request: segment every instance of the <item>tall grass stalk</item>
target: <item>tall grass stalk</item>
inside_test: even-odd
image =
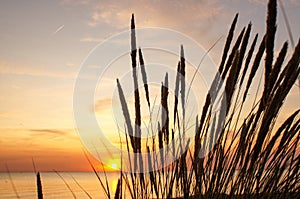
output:
[[[43,199],[43,195],[42,186],[40,174],[39,172],[36,173],[37,181],[37,191],[38,199]]]
[[[10,182],[16,197],[19,198],[20,198],[20,197],[17,190],[12,178],[11,175],[10,171],[6,163],[5,164],[6,172],[7,172]]]
[[[74,192],[66,181],[60,173],[54,170],[54,171],[62,180],[68,189],[71,193],[74,199],[76,199],[77,198]]]

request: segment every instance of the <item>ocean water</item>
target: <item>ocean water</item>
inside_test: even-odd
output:
[[[12,181],[10,179],[8,173],[2,172],[4,173],[0,173],[0,199],[7,199],[18,198],[13,188],[12,182],[13,183],[20,198],[25,199],[37,198],[36,183],[36,175],[32,172],[14,172],[10,173]],[[102,199],[107,198],[95,174],[90,172],[58,172],[63,178],[71,189],[77,198],[89,198],[86,194],[80,187],[84,188],[92,198]],[[41,172],[41,177],[43,193],[44,199],[65,198],[63,199],[74,198],[71,192],[66,185],[62,179],[54,172]],[[111,196],[114,197],[114,194],[120,174],[118,173],[107,173],[107,176],[111,192]],[[104,181],[104,173],[99,173],[99,174]],[[78,183],[77,185],[76,180]]]

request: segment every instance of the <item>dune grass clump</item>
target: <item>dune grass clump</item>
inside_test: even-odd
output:
[[[194,144],[188,140],[178,147],[174,149],[174,142],[179,143],[179,139],[183,139],[186,132],[185,125],[186,96],[185,79],[185,64],[184,49],[181,45],[179,61],[177,67],[178,73],[175,82],[174,96],[168,92],[168,75],[167,73],[161,87],[161,106],[166,111],[161,111],[161,122],[158,122],[157,137],[153,137],[153,143],[147,142],[144,147],[140,137],[141,133],[141,102],[137,77],[138,69],[134,17],[133,15],[131,21],[131,55],[134,89],[135,119],[135,128],[131,126],[128,108],[119,80],[117,82],[120,100],[125,120],[126,131],[130,141],[127,144],[128,154],[131,147],[135,155],[132,173],[122,174],[126,189],[130,192],[132,198],[245,198],[255,197],[272,198],[292,198],[300,195],[300,157],[299,150],[300,128],[299,109],[290,115],[279,128],[275,129],[278,115],[290,90],[297,80],[300,72],[299,64],[300,60],[300,45],[299,40],[290,58],[286,60],[288,45],[286,41],[283,45],[278,56],[274,55],[274,45],[276,37],[276,27],[277,5],[276,0],[270,0],[268,4],[268,11],[266,27],[266,32],[260,39],[257,33],[251,42],[251,23],[240,32],[234,42],[238,14],[234,18],[227,37],[218,70],[207,94],[204,105],[195,122],[196,126]],[[251,109],[245,113],[245,105],[249,100],[248,93],[260,65],[264,65],[264,83],[262,93],[257,92],[255,100]],[[142,146],[148,152],[162,149],[166,147],[177,155],[181,149],[183,151],[176,161],[162,169],[158,169],[157,158],[163,163],[165,159],[164,150],[160,150],[160,155],[156,157],[149,155],[146,163],[141,157]],[[151,110],[150,93],[147,82],[147,74],[141,47],[138,52],[143,82],[149,111]],[[168,101],[170,97],[174,97],[174,105],[172,114]],[[220,112],[214,112],[212,108],[220,102]],[[151,172],[143,173],[143,169],[147,165]],[[210,149],[206,155],[201,155],[206,149]],[[180,103],[182,107],[182,112],[177,111]],[[170,113],[175,119],[170,123]],[[225,92],[221,93],[224,87]]]
[[[257,33],[251,42],[251,22],[237,34],[236,29],[238,15],[234,16],[224,47],[217,73],[206,95],[205,102],[201,111],[196,118],[192,118],[195,122],[194,143],[185,137],[187,130],[186,119],[187,101],[190,88],[186,88],[186,67],[184,51],[184,46],[180,46],[180,54],[177,66],[174,94],[170,93],[169,76],[167,72],[161,86],[160,105],[164,111],[160,111],[160,122],[151,114],[150,90],[147,80],[146,66],[142,50],[136,48],[136,37],[134,15],[131,20],[131,57],[134,94],[134,111],[135,121],[133,126],[131,122],[129,108],[120,83],[117,78],[117,86],[126,128],[126,145],[129,161],[130,172],[126,173],[121,170],[114,196],[115,199],[128,198],[265,198],[296,198],[300,196],[300,109],[296,110],[277,128],[277,118],[287,96],[300,74],[300,39],[295,47],[291,56],[287,60],[288,43],[284,42],[276,58],[274,51],[274,46],[276,35],[277,0],[269,0],[265,34],[259,37]],[[146,100],[152,121],[157,121],[158,129],[151,129],[153,134],[152,141],[142,142],[141,137],[141,125],[142,121],[140,93],[137,76],[140,67]],[[264,81],[261,93],[257,92],[252,106],[248,111],[245,104],[252,100],[248,95],[260,65],[264,65]],[[108,199],[113,197],[109,188],[106,173],[104,182],[88,158],[87,158]],[[36,173],[38,198],[43,198],[40,174]],[[170,165],[164,165],[167,156],[171,154],[176,158]],[[169,99],[174,97],[174,106],[170,108]],[[142,159],[142,150],[147,152],[147,159]],[[84,189],[80,187],[90,199],[91,197]],[[66,183],[74,198],[77,198]],[[147,166],[149,172],[143,172]],[[219,111],[213,109],[218,105]],[[130,197],[124,194],[130,192]],[[134,157],[130,157],[132,151]]]

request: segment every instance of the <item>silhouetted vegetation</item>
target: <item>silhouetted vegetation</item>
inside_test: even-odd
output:
[[[188,97],[185,85],[185,72],[186,65],[183,45],[180,49],[180,53],[175,84],[174,95],[169,93],[169,80],[167,72],[161,86],[161,106],[166,111],[161,111],[161,122],[158,121],[158,127],[152,142],[141,142],[141,101],[137,76],[139,63],[149,111],[151,116],[151,109],[150,92],[147,80],[146,66],[141,47],[137,52],[134,14],[131,20],[131,57],[134,91],[135,123],[134,128],[131,123],[129,109],[120,83],[117,78],[117,86],[126,128],[126,147],[129,159],[133,158],[133,164],[129,161],[130,172],[126,173],[121,171],[114,198],[119,199],[123,197],[126,189],[132,198],[297,198],[300,194],[300,126],[299,109],[294,112],[282,123],[280,127],[275,129],[278,115],[290,90],[297,80],[300,72],[300,39],[289,60],[285,62],[288,48],[287,42],[284,43],[277,58],[274,53],[274,46],[276,33],[277,0],[270,0],[268,4],[267,26],[265,35],[260,40],[257,33],[251,42],[251,22],[237,34],[236,27],[239,15],[234,16],[225,44],[218,70],[207,94],[201,113],[195,119],[195,131],[194,144],[185,135],[186,131],[186,102]],[[261,64],[264,65],[263,92],[256,94],[253,105],[250,110],[242,114],[246,104],[249,100],[249,90]],[[89,162],[107,197],[111,198],[107,178],[103,181],[93,165]],[[176,160],[169,165],[164,165],[166,154],[166,149],[172,153]],[[37,172],[38,198],[43,198],[40,176]],[[143,160],[141,154],[142,150],[148,152],[147,161]],[[174,107],[169,107],[169,98],[174,97]],[[159,151],[157,156],[150,156],[150,152]],[[150,172],[143,172],[146,165]],[[213,111],[217,105],[220,111]],[[134,152],[134,157],[130,157],[130,152]],[[170,121],[170,114],[174,120]],[[181,109],[178,108],[181,103]]]
[[[134,15],[131,20],[131,57],[133,73],[135,108],[135,129],[131,125],[127,104],[120,84],[117,79],[119,95],[126,124],[126,131],[130,140],[127,144],[128,153],[130,144],[135,155],[134,159],[133,172],[140,171],[141,173],[127,174],[123,173],[123,179],[133,198],[172,198],[176,197],[193,198],[248,198],[252,197],[271,198],[293,198],[300,195],[300,161],[299,146],[300,132],[299,109],[287,118],[278,129],[274,128],[280,111],[288,94],[299,76],[300,48],[300,43],[297,44],[290,59],[285,63],[288,46],[287,42],[284,43],[278,56],[274,56],[274,46],[276,34],[277,1],[270,0],[268,4],[267,26],[265,34],[261,40],[257,52],[255,52],[256,45],[259,40],[258,34],[250,41],[252,23],[243,28],[234,43],[235,29],[239,15],[236,15],[229,30],[218,71],[206,96],[206,100],[201,112],[196,119],[195,142],[193,146],[189,139],[184,142],[186,129],[185,124],[186,97],[185,78],[185,61],[183,45],[181,47],[179,61],[177,68],[178,73],[175,84],[175,96],[169,95],[168,75],[167,73],[161,87],[161,106],[166,111],[161,111],[161,122],[158,122],[157,137],[153,139],[153,143],[147,143],[146,146],[141,145],[140,133],[141,120],[139,88],[137,78],[136,44]],[[249,97],[248,93],[260,65],[264,64],[264,81],[263,90],[260,97],[258,93],[251,109],[245,114],[241,114]],[[163,165],[165,157],[164,150],[165,146],[175,154],[181,154],[175,162],[161,169],[154,169],[161,167],[157,163],[157,157],[148,156],[148,163],[143,162],[140,156],[142,146],[148,152],[161,149],[159,157]],[[139,49],[139,58],[148,106],[150,111],[149,89],[147,83],[146,69],[141,49]],[[172,128],[170,123],[168,101],[169,97],[175,97],[174,110],[172,114],[174,119]],[[150,172],[142,173],[144,165],[148,164]],[[219,104],[220,112],[214,112],[212,108]],[[178,148],[174,148],[174,143],[178,143],[180,140],[184,140]],[[181,113],[177,110],[180,102],[182,106]],[[156,138],[158,142],[158,147],[155,143]],[[172,132],[172,139],[168,136]],[[265,52],[266,58],[262,60]],[[178,135],[177,141],[174,134]],[[201,155],[206,151],[207,155]],[[221,93],[224,87],[225,92]]]

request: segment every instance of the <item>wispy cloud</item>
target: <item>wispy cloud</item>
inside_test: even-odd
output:
[[[66,66],[71,67],[75,67],[73,66],[77,65],[71,62],[67,62],[66,65]]]
[[[267,3],[267,1],[265,0],[247,0],[251,3],[252,3],[260,5],[264,5],[264,7]]]
[[[80,41],[83,42],[100,42],[104,40],[100,38],[88,37],[83,37],[85,38],[81,38]]]
[[[1,139],[3,143],[1,144],[0,148],[12,148],[18,146],[21,148],[45,148],[43,149],[51,148],[55,148],[59,149],[71,147],[73,145],[79,146],[79,138],[76,134],[74,129],[64,129],[38,128],[26,129],[28,128],[0,128],[0,130],[6,135],[2,135]]]
[[[298,0],[280,0],[283,2],[281,3],[292,5],[300,5],[300,1]],[[256,4],[265,6],[266,5],[268,1],[266,0],[248,0],[249,2],[254,3]]]
[[[288,1],[295,5],[300,5],[300,1],[298,0],[290,0]]]
[[[112,103],[112,99],[110,98],[104,98],[106,99],[101,99],[96,102],[94,110],[96,111],[94,112],[101,112],[105,110],[106,110],[111,107]]]
[[[66,5],[86,5],[90,3],[92,1],[90,0],[61,0],[61,4]]]
[[[46,70],[42,67],[35,66],[31,64],[14,62],[10,61],[2,61],[4,60],[0,61],[0,74],[4,74],[21,75],[40,76],[54,77],[65,78],[75,78],[77,74],[76,71],[72,71],[68,72],[64,71],[62,74],[62,71],[56,71],[48,69]]]
[[[75,129],[54,129],[48,128],[50,129],[44,128],[46,129],[41,128],[39,129],[28,129],[29,132],[31,132],[29,137],[27,138],[30,139],[35,139],[42,140],[49,139],[53,139],[58,140],[56,139],[65,140],[78,140],[79,138],[75,132]]]
[[[34,135],[38,136],[41,135],[47,135],[47,134],[58,136],[63,136],[68,134],[68,132],[54,129],[31,129],[29,130],[36,133]]]
[[[138,20],[139,26],[153,26],[166,25],[172,28],[186,24],[187,28],[197,24],[197,26],[205,26],[212,23],[216,18],[216,16],[220,13],[221,9],[220,5],[217,0],[207,1],[202,0],[172,1],[173,2],[165,1],[122,1],[122,2],[114,0],[112,1],[101,1],[96,5],[89,24],[91,26],[95,26],[102,23],[110,24],[118,28],[123,28],[128,27],[130,17],[131,13],[135,13]]]

